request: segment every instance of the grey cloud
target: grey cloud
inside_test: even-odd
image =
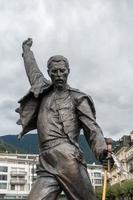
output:
[[[9,120],[11,120],[11,121],[15,119],[16,118],[15,115],[15,106],[16,102],[13,100],[8,100],[10,99],[6,100],[3,100],[0,104],[0,110],[2,114],[2,116],[0,116],[1,119],[6,118]]]
[[[11,1],[7,0],[4,1],[0,0],[0,42],[1,46],[0,51],[0,61],[1,65],[0,82],[1,99],[0,106],[0,116],[4,115],[4,119],[8,125],[8,128],[1,123],[0,133],[4,134],[12,132],[17,133],[19,129],[15,124],[17,117],[14,112],[14,109],[17,105],[17,100],[26,93],[29,88],[29,84],[24,71],[21,55],[21,43],[28,37],[33,37],[33,50],[40,68],[46,75],[46,62],[51,55],[62,54],[70,60],[71,73],[69,80],[70,85],[87,93],[93,97],[97,111],[97,119],[106,134],[117,138],[124,132],[129,133],[132,129],[133,109],[132,96],[133,86],[132,82],[133,68],[133,60],[132,56],[133,48],[133,43],[132,39],[133,31],[132,25],[133,15],[132,16],[133,2],[130,0],[111,0],[99,0],[77,1],[73,0],[69,1],[62,0],[56,1],[51,0],[47,1],[39,0],[19,1],[15,0]]]
[[[14,134],[12,133],[16,132],[20,130],[14,126],[13,123],[13,122],[17,121],[17,117],[15,113],[16,102],[12,99],[6,99],[0,102],[0,114],[1,112],[0,118],[1,134],[2,135],[7,134],[11,134],[9,133]]]

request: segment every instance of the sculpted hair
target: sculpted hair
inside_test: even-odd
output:
[[[51,63],[53,62],[57,62],[64,61],[65,62],[65,66],[69,69],[69,63],[67,58],[63,56],[59,55],[55,55],[55,56],[50,57],[47,63],[47,68],[50,69],[51,67]]]

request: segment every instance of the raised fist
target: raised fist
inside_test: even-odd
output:
[[[22,45],[23,51],[30,50],[31,47],[33,42],[32,39],[33,38],[29,38],[23,42]]]

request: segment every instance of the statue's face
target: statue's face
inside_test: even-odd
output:
[[[52,81],[52,82],[56,88],[61,89],[63,89],[65,86],[66,85],[69,72],[69,69],[65,66],[65,62],[64,61],[61,61],[57,62],[52,62],[51,65],[50,70],[49,68],[48,73]]]

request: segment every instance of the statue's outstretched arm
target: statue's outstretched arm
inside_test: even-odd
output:
[[[44,77],[42,73],[38,67],[38,66],[34,57],[34,55],[32,51],[31,52],[31,47],[33,42],[31,38],[28,38],[28,39],[24,41],[22,45],[23,53],[22,55],[24,62],[26,73],[28,77],[29,81],[31,85],[31,90],[35,95],[35,97],[37,93],[38,95],[40,91],[42,86],[49,84],[50,84],[50,81],[49,81]]]
[[[92,101],[89,96],[88,98],[87,96],[85,97],[84,97],[80,100],[78,106],[77,104],[77,108],[79,116],[80,124],[81,122],[81,127],[83,128],[85,137],[93,152],[94,152],[97,159],[100,160],[101,158],[102,153],[106,150],[107,150],[107,146],[104,138],[103,133],[100,127],[96,121],[94,109],[94,106]]]
[[[23,135],[24,135],[28,132],[37,128],[37,120],[36,118],[38,110],[39,102],[38,96],[47,88],[50,86],[51,82],[44,78],[44,77],[38,66],[34,57],[34,55],[30,48],[31,48],[32,44],[33,43],[31,38],[25,40],[22,45],[23,53],[22,55],[23,57],[26,73],[28,77],[31,87],[30,92],[21,99],[19,101],[20,105],[19,108],[15,109],[18,114],[19,112],[20,118],[17,122],[18,125],[22,125],[23,130],[22,131],[18,136],[18,139],[21,139]],[[33,93],[35,98],[32,97],[34,96],[30,94]],[[31,97],[33,98],[28,98]]]

